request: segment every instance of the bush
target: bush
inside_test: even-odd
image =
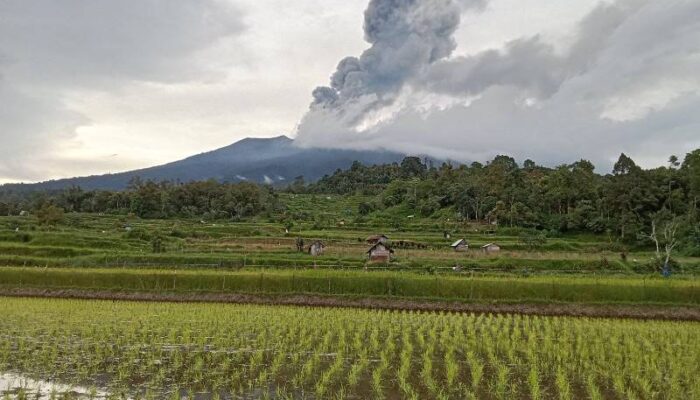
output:
[[[164,244],[163,239],[159,236],[154,236],[152,240],[151,241],[152,248],[152,252],[157,254],[166,252],[166,248]]]
[[[371,213],[374,209],[373,205],[371,203],[367,202],[360,202],[358,206],[358,213],[361,215],[367,215]]]
[[[633,271],[640,273],[661,273],[663,269],[664,263],[664,259],[654,257],[644,262],[640,263],[633,266]],[[670,258],[669,263],[671,273],[682,272],[683,269],[680,263],[675,260],[676,259]]]
[[[55,226],[64,221],[64,211],[62,208],[51,205],[45,205],[37,211],[37,218],[40,225],[47,226]]]
[[[546,234],[543,232],[539,232],[532,230],[534,231],[524,231],[520,233],[519,238],[520,242],[527,246],[530,249],[538,248],[546,244],[547,240]]]
[[[147,231],[143,229],[138,228],[134,228],[126,232],[124,236],[127,239],[132,239],[144,241],[150,241],[152,238],[152,234]]]

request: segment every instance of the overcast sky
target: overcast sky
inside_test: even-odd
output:
[[[307,146],[381,147],[460,160],[486,160],[501,152],[520,159],[531,158],[551,165],[586,158],[598,163],[602,173],[623,150],[645,166],[662,165],[670,154],[683,155],[700,144],[700,0],[575,0],[373,0],[368,14],[371,24],[364,28],[369,0],[0,0],[0,182],[29,181],[120,171],[164,163],[229,144],[244,137],[298,136],[298,142]]]

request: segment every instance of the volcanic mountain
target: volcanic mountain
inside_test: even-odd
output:
[[[212,179],[223,182],[237,182],[246,181],[270,184],[280,186],[292,181],[296,176],[303,176],[307,182],[316,180],[339,169],[346,169],[355,161],[368,165],[391,163],[401,161],[405,155],[399,153],[384,151],[367,151],[313,148],[302,148],[295,145],[294,140],[286,136],[270,138],[247,138],[225,147],[159,166],[119,173],[62,179],[33,184],[10,184],[0,188],[10,189],[49,190],[78,186],[86,190],[100,189],[109,190],[120,190],[125,188],[132,179],[138,177],[144,180],[182,182],[196,181]]]

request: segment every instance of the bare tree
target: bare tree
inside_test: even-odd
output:
[[[676,218],[675,218],[665,224],[662,231],[664,243],[665,257],[664,265],[664,269],[667,271],[669,267],[669,264],[673,251],[678,244],[678,240],[677,233],[680,225]]]
[[[649,239],[649,240],[653,241],[656,247],[656,258],[659,259],[661,258],[660,250],[660,246],[659,239],[657,234],[656,221],[652,219],[651,224],[651,232],[649,233],[642,233],[639,235],[643,238]]]
[[[673,251],[677,246],[679,242],[677,234],[680,224],[677,218],[673,217],[672,219],[662,223],[660,228],[657,227],[657,221],[652,218],[650,233],[645,233],[641,234],[641,237],[651,240],[655,244],[656,250],[656,259],[660,261],[664,259],[663,270],[665,273],[669,272],[670,266],[669,264],[672,256]],[[662,252],[662,246],[663,248],[663,255]]]

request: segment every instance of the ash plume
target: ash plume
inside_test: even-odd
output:
[[[445,0],[372,0],[364,13],[364,28],[365,40],[372,45],[358,57],[347,57],[340,61],[330,80],[330,85],[316,88],[313,92],[312,112],[322,110],[336,112],[340,118],[351,125],[358,123],[368,112],[392,103],[406,81],[424,72],[428,66],[451,55],[456,46],[453,36],[459,25],[462,9],[483,7],[485,1]]]
[[[365,14],[365,37],[371,45],[360,57],[341,60],[329,86],[314,90],[314,101],[298,127],[296,143],[305,147],[372,149],[382,148],[463,161],[485,161],[498,154],[546,160],[553,165],[577,157],[586,157],[601,165],[609,165],[621,151],[651,160],[658,154],[687,153],[699,145],[697,131],[700,101],[700,22],[700,0],[673,0],[666,2],[647,0],[615,0],[594,6],[569,28],[567,39],[557,39],[535,31],[475,52],[458,54],[454,38],[464,9],[481,9],[486,4],[453,0],[372,0]]]

